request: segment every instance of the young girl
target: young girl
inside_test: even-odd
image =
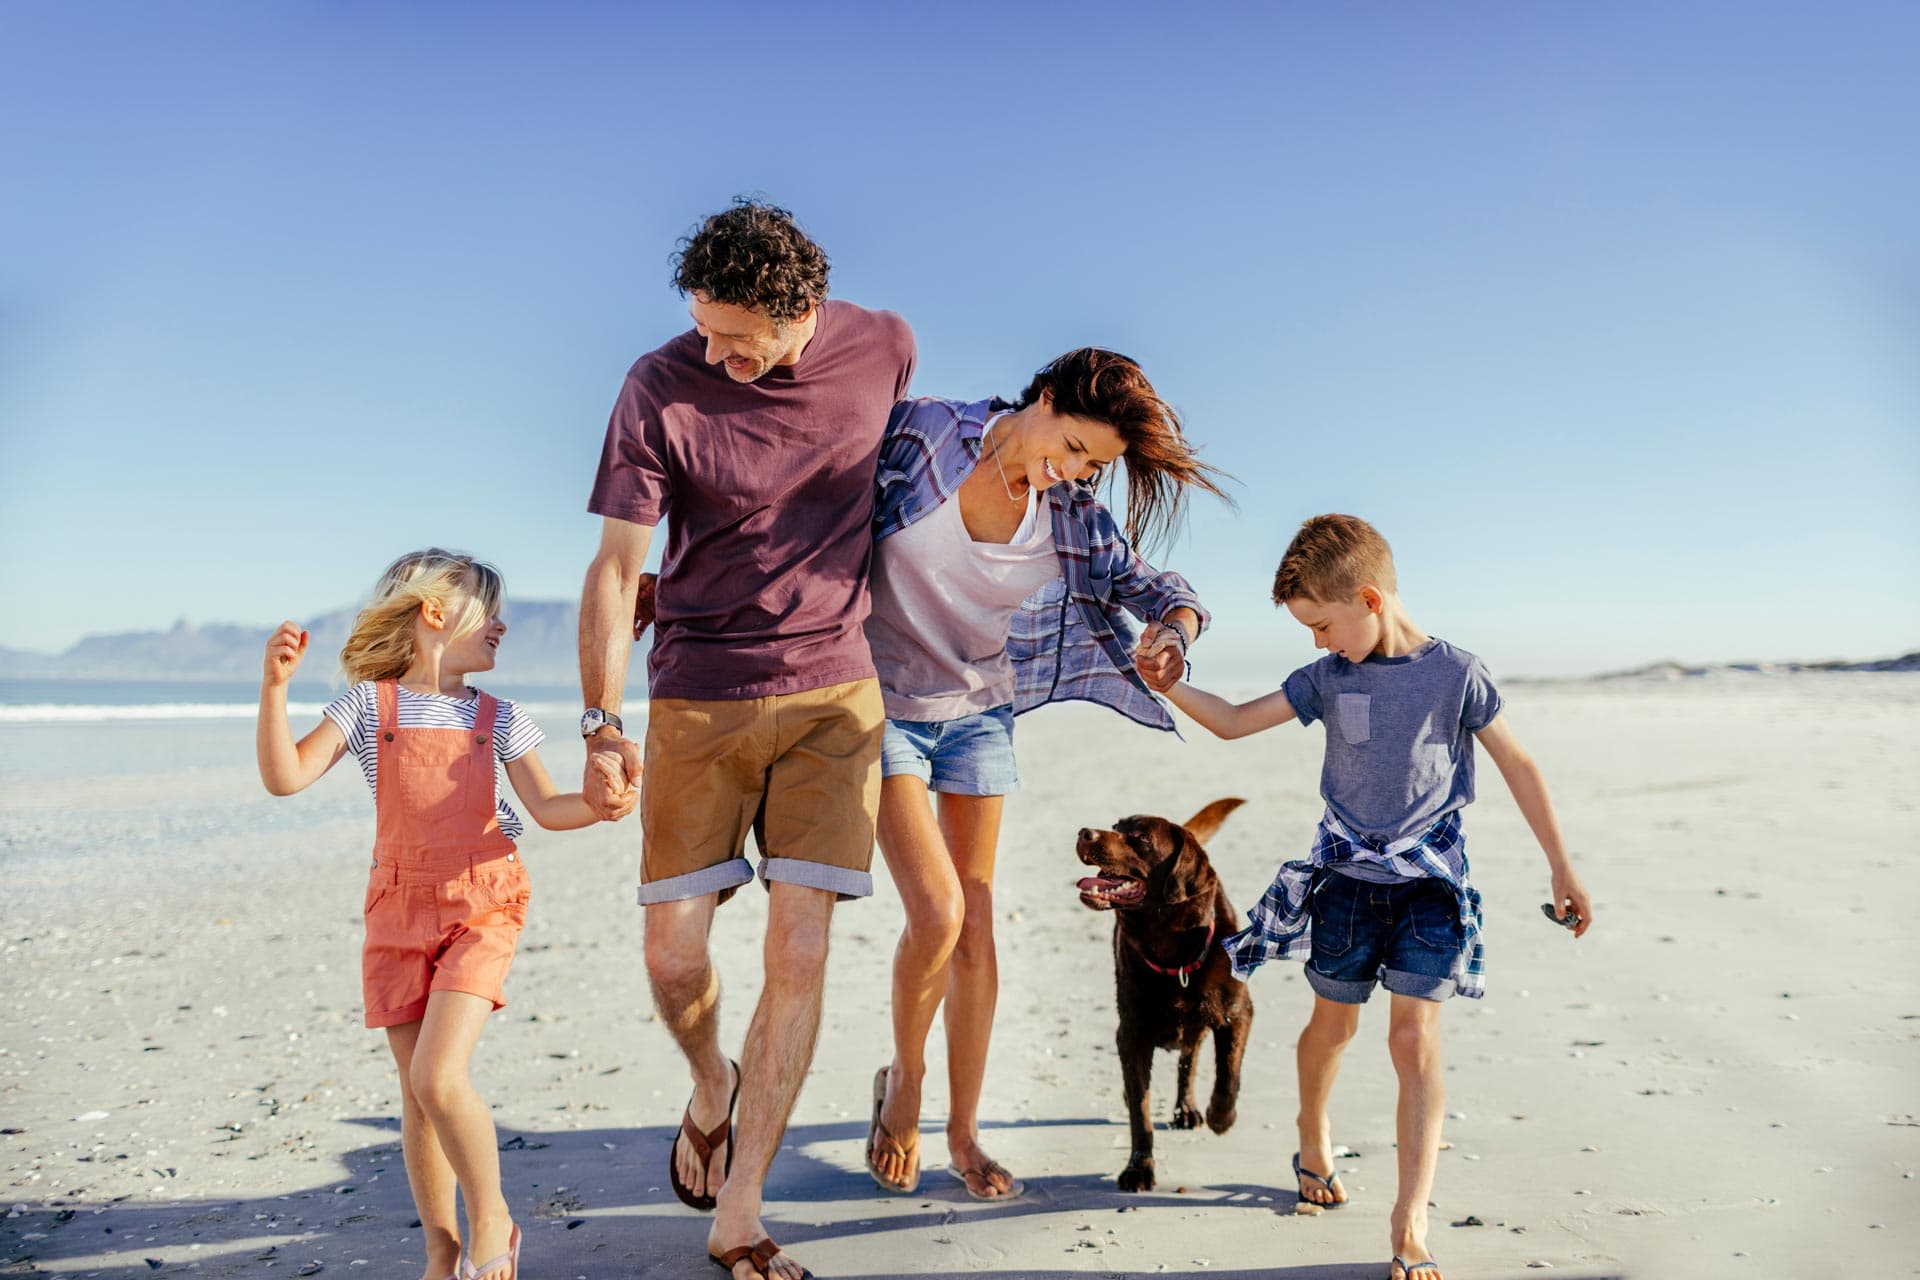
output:
[[[504,1005],[502,989],[530,899],[528,880],[514,843],[522,823],[497,791],[496,760],[535,821],[547,829],[580,829],[598,820],[579,793],[559,794],[534,751],[543,733],[514,706],[467,686],[468,673],[491,669],[504,632],[502,580],[493,566],[435,548],[404,555],[388,568],[357,618],[340,660],[354,687],[324,709],[324,720],[296,744],[288,724],[287,687],[305,652],[309,633],[286,621],[267,644],[257,734],[258,767],[269,793],[287,796],[306,788],[351,750],[376,798],[377,828],[366,904],[363,982],[367,1026],[386,1028],[402,1088],[402,1151],[427,1245],[427,1280],[516,1280],[521,1238],[502,1196],[494,1124],[468,1076],[469,1061],[486,1016]],[[475,1269],[463,1264],[455,1188],[465,1194],[470,1255],[490,1259]]]

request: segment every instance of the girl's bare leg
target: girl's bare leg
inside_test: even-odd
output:
[[[433,991],[413,1049],[408,1075],[414,1095],[426,1114],[466,1202],[468,1255],[475,1264],[486,1262],[506,1251],[512,1226],[501,1188],[495,1126],[487,1107],[474,1088],[468,1072],[471,1056],[492,1005],[487,999],[464,992]],[[499,1280],[517,1280],[509,1269]]]
[[[990,1159],[979,1142],[978,1113],[997,1001],[998,977],[994,934],[992,882],[1004,797],[943,794],[939,796],[940,829],[964,898],[964,917],[948,974],[944,1014],[951,1099],[947,1133],[952,1162],[963,1171],[982,1171],[969,1181],[973,1191],[1002,1195],[1011,1187],[1012,1175],[998,1166],[987,1172]]]
[[[423,1280],[445,1280],[459,1271],[461,1243],[457,1212],[455,1176],[431,1123],[413,1090],[410,1073],[422,1022],[416,1021],[387,1028],[388,1041],[397,1066],[401,1093],[402,1150],[407,1176],[424,1234],[427,1254]]]

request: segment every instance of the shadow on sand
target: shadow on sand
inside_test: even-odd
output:
[[[161,1277],[320,1276],[333,1280],[418,1276],[423,1254],[399,1148],[397,1119],[356,1120],[382,1137],[343,1156],[336,1176],[301,1190],[255,1198],[91,1201],[59,1198],[0,1222],[0,1276],[49,1275],[127,1280]],[[1031,1267],[966,1257],[966,1233],[977,1225],[1059,1214],[1083,1223],[1095,1215],[1126,1214],[1114,1228],[1121,1239],[1158,1230],[1169,1255],[1186,1264],[1207,1231],[1187,1221],[1170,1230],[1139,1216],[1158,1209],[1263,1215],[1293,1213],[1294,1191],[1238,1183],[1127,1195],[1116,1189],[1109,1173],[1026,1178],[1027,1194],[1004,1205],[972,1201],[936,1168],[912,1197],[880,1194],[863,1171],[813,1154],[822,1144],[845,1143],[854,1158],[867,1130],[863,1121],[791,1127],[769,1179],[767,1225],[781,1244],[802,1257],[809,1242],[875,1239],[859,1248],[858,1270],[834,1272],[834,1280],[961,1273],[1016,1280],[1145,1274],[1166,1280],[1372,1280],[1386,1275],[1381,1258],[1306,1261],[1276,1255],[1260,1269],[1126,1270],[1085,1247],[1082,1268]],[[672,1128],[501,1133],[501,1165],[509,1202],[526,1234],[526,1280],[624,1280],[719,1275],[706,1259],[707,1216],[685,1209],[666,1186],[665,1165]],[[1091,1118],[988,1126],[1009,1129],[1107,1126],[1107,1120]],[[1058,1253],[1058,1240],[1040,1247]]]

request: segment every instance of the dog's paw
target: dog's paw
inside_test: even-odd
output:
[[[1178,1130],[1190,1130],[1198,1127],[1203,1119],[1197,1108],[1184,1104],[1177,1104],[1173,1112],[1170,1123],[1171,1128]]]
[[[1127,1192],[1138,1192],[1152,1190],[1156,1184],[1153,1161],[1149,1158],[1131,1163],[1118,1177],[1117,1184],[1120,1190]]]
[[[1237,1110],[1233,1104],[1211,1103],[1206,1116],[1207,1127],[1215,1134],[1223,1134],[1231,1128],[1237,1118]]]

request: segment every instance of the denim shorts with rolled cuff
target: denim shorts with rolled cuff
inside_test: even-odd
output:
[[[1375,884],[1325,868],[1316,876],[1310,899],[1312,954],[1306,966],[1307,981],[1316,993],[1331,1002],[1365,1004],[1377,981],[1391,993],[1440,1002],[1454,992],[1453,972],[1461,951],[1460,905],[1452,887],[1434,878]]]
[[[955,719],[927,722],[888,718],[883,733],[881,770],[883,778],[907,774],[920,777],[934,792],[978,796],[1009,795],[1018,785],[1013,746],[1013,712],[1010,704]]]

